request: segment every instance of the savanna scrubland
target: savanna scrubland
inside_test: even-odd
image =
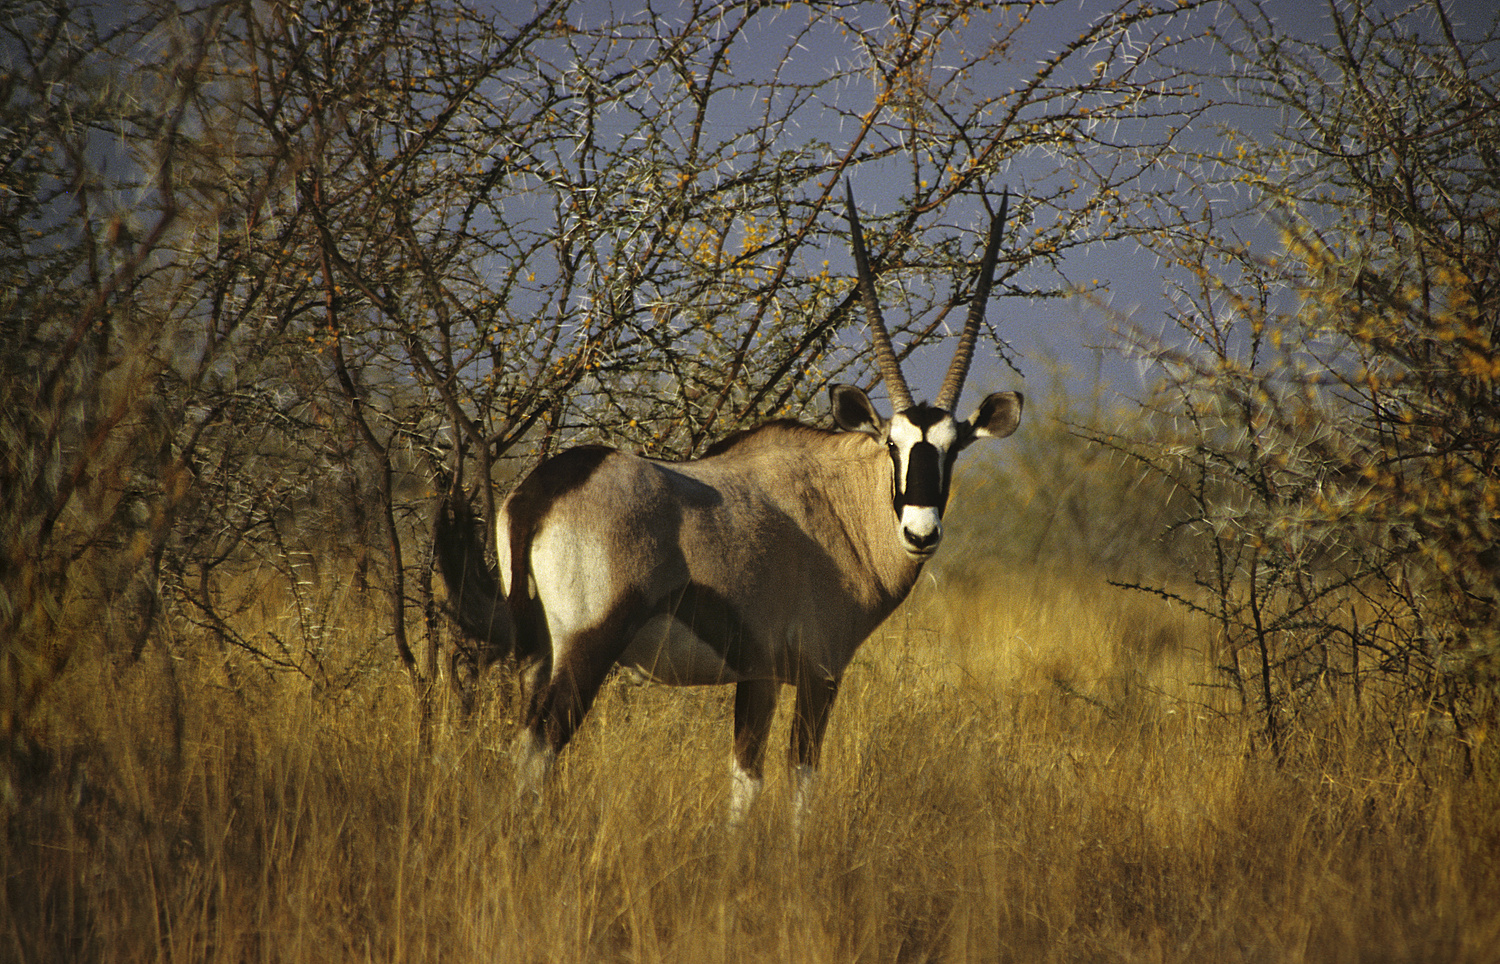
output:
[[[656,960],[669,961],[1128,960],[1491,961],[1500,945],[1500,824],[1492,746],[1467,777],[1454,739],[1415,705],[1393,718],[1350,701],[1329,701],[1280,763],[1254,748],[1251,731],[1214,671],[1214,633],[1166,606],[1125,595],[1089,575],[995,563],[954,584],[925,587],[861,653],[845,682],[825,750],[822,782],[800,836],[792,835],[785,768],[771,761],[768,791],[739,833],[725,829],[733,691],[610,684],[561,763],[540,814],[518,806],[505,752],[517,721],[500,685],[465,726],[434,722],[423,739],[420,710],[404,674],[388,658],[343,668],[351,681],[332,693],[201,641],[123,669],[81,660],[53,690],[49,745],[13,798],[4,873],[7,955],[15,960]],[[343,652],[377,630],[357,594],[330,586]]]
[[[1272,3],[1126,5],[1084,21],[1072,4],[713,4],[673,13],[545,3],[516,18],[476,4],[8,5],[3,12],[0,390],[0,944],[8,961],[1500,961],[1500,763],[1496,752],[1500,370],[1496,364],[1500,106],[1493,23],[1459,22],[1447,5],[1339,5],[1306,37],[1272,25]],[[508,752],[519,696],[503,664],[480,679],[432,581],[431,510],[444,490],[472,490],[478,510],[543,451],[599,440],[677,459],[743,423],[790,413],[819,421],[826,382],[868,377],[833,195],[844,177],[899,185],[870,215],[869,236],[901,345],[935,340],[964,296],[981,211],[1008,180],[1018,223],[995,279],[1008,320],[1037,298],[1071,293],[1149,375],[1129,399],[1044,375],[998,340],[994,348],[1030,377],[1022,431],[963,462],[939,562],[859,654],[841,689],[810,814],[794,834],[783,765],[743,829],[726,829],[731,692],[610,683],[564,756],[539,812],[517,805]],[[1133,244],[1168,296],[1149,317],[1116,311],[1107,284],[1070,282],[1069,251]]]

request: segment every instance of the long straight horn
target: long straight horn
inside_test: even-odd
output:
[[[1008,187],[1003,196],[999,212],[992,220],[975,292],[970,302],[968,317],[953,359],[935,404],[937,408],[952,412],[958,400],[971,363],[976,339],[983,320],[991,288],[994,265],[997,261],[1004,224],[1008,216]]]
[[[913,400],[902,373],[880,310],[873,280],[869,268],[861,228],[854,205],[852,189],[846,179],[847,213],[851,228],[851,243],[858,273],[858,281],[867,316],[878,364],[895,412],[900,412],[912,407]]]

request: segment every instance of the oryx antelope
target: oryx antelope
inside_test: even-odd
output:
[[[1017,391],[990,394],[967,422],[953,416],[988,301],[1007,205],[993,218],[966,324],[935,403],[913,402],[882,318],[851,191],[848,212],[859,285],[881,374],[895,411],[885,420],[862,390],[845,384],[830,387],[835,432],[782,419],[732,435],[692,462],[668,463],[592,444],[565,451],[538,465],[508,496],[497,518],[498,578],[486,571],[475,533],[454,504],[439,513],[439,556],[459,620],[495,657],[514,651],[529,679],[524,728],[516,749],[520,783],[534,792],[579,726],[612,666],[634,667],[657,681],[676,685],[735,684],[730,821],[741,821],[763,786],[763,758],[780,685],[797,689],[789,749],[798,815],[806,806],[825,728],[842,677],[858,647],[910,592],[924,564],[938,547],[955,458],[974,439],[1008,437],[1018,426],[1024,398]]]

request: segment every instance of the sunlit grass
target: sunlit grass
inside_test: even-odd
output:
[[[1362,741],[1277,768],[1255,753],[1213,679],[1202,630],[1177,613],[1086,580],[995,570],[949,586],[927,585],[865,649],[845,681],[825,751],[824,776],[801,836],[793,836],[783,760],[789,698],[783,702],[766,794],[742,832],[725,830],[732,692],[611,684],[561,762],[541,813],[517,807],[507,753],[514,713],[493,697],[466,728],[444,713],[424,748],[412,689],[394,662],[327,668],[343,689],[257,668],[245,655],[177,642],[188,659],[148,658],[122,670],[80,659],[54,693],[47,757],[14,783],[3,877],[5,957],[19,961],[578,961],[1486,961],[1500,959],[1500,833],[1493,754],[1466,780],[1439,741],[1419,761],[1369,750]],[[358,622],[352,593],[337,615],[354,654],[377,630]]]

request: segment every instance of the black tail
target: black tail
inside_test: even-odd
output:
[[[513,626],[497,573],[486,560],[478,521],[468,501],[460,495],[451,492],[440,501],[434,531],[436,557],[448,590],[450,612],[462,630],[478,643],[482,664],[487,665],[512,654],[514,642]]]

